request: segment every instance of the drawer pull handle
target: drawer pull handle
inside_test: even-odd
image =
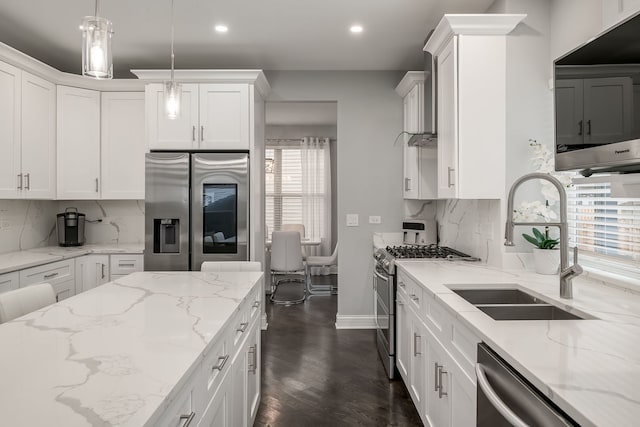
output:
[[[118,263],[119,267],[128,267],[132,268],[136,265],[133,263]]]
[[[434,391],[438,391],[439,387],[438,378],[439,366],[437,362],[435,362],[434,365],[434,382],[435,388],[434,386]]]
[[[416,357],[422,353],[418,351],[418,347],[417,340],[422,337],[416,333],[414,333],[414,357]]]
[[[255,374],[256,373],[257,361],[257,345],[255,345],[249,347],[249,352],[251,356],[250,362],[248,368],[248,372],[251,373]]]
[[[18,190],[22,190],[23,188],[22,179],[23,181],[23,175],[21,174],[17,174],[18,180],[18,184],[17,188]]]
[[[255,303],[254,301],[253,307],[256,308],[260,307],[260,301],[256,301]]]
[[[438,375],[437,374],[437,379],[439,396],[440,400],[443,396],[448,396],[448,393],[443,391],[443,382],[442,380],[443,374],[447,374],[447,371],[444,371],[444,365],[438,365],[436,362],[436,367]]]
[[[30,190],[30,174],[28,173],[24,175],[24,177],[26,181],[25,188],[26,190]]]
[[[55,272],[54,273],[48,274],[43,276],[44,279],[49,279],[57,276],[60,273]]]
[[[99,191],[99,179],[97,178],[95,178],[95,192],[98,193]]]
[[[400,300],[397,300],[397,304],[400,306],[403,306],[404,304],[404,302]]]
[[[226,356],[222,356],[218,357],[218,359],[219,363],[216,365],[212,367],[212,371],[215,370],[217,370],[222,371],[222,370],[224,367],[229,358],[229,355],[224,355]]]
[[[194,124],[192,127],[192,141],[196,142],[196,127]]]
[[[239,328],[235,331],[239,332],[244,333],[246,330],[248,326],[248,322],[244,322],[240,323],[240,328]]]
[[[403,288],[405,288],[405,286],[406,286],[404,282],[399,282],[399,286]]]
[[[193,420],[195,416],[195,412],[192,411],[189,415],[180,415],[179,420],[181,421],[185,420],[184,425],[183,423],[182,427],[188,427],[191,423]]]
[[[105,264],[101,264],[101,278],[104,279],[105,277]]]

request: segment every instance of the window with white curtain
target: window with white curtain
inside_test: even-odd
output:
[[[576,183],[568,192],[568,206],[569,238],[571,246],[577,245],[582,254],[597,256],[601,259],[607,257],[606,263],[599,266],[621,265],[624,271],[625,260],[629,270],[637,272],[640,259],[640,201],[628,199],[618,199],[611,196],[610,183]],[[623,261],[616,264],[616,260]]]
[[[320,240],[326,236],[329,225],[327,221],[329,197],[326,184],[329,167],[325,164],[328,158],[324,151],[329,149],[321,145],[316,149],[304,149],[299,145],[290,144],[281,146],[277,145],[268,145],[265,154],[265,159],[273,159],[272,173],[265,173],[265,189],[266,197],[265,204],[266,224],[269,232],[280,230],[282,224],[303,224],[305,228],[305,237],[314,240]]]

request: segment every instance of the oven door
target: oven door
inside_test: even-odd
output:
[[[378,331],[378,335],[384,340],[385,348],[389,355],[394,355],[395,351],[394,328],[393,322],[394,310],[393,275],[389,275],[382,270],[376,267],[374,271],[375,315],[376,323],[376,327]]]

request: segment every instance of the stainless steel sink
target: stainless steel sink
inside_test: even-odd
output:
[[[543,305],[540,304],[536,305],[476,305],[477,308],[496,320],[582,320],[584,318],[561,309],[555,306],[547,304]]]
[[[570,313],[522,290],[514,288],[455,288],[451,287],[452,291],[495,320],[575,320],[588,318],[592,318],[587,315]]]
[[[481,304],[548,304],[547,302],[518,289],[452,289],[454,292],[469,302],[474,305]]]

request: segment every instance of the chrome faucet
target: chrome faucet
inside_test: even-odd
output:
[[[513,184],[509,192],[507,210],[507,218],[505,230],[505,246],[514,246],[513,239],[514,227],[524,225],[541,226],[545,227],[552,226],[558,227],[560,231],[560,298],[572,299],[572,279],[582,273],[583,269],[578,263],[578,248],[574,246],[574,258],[572,266],[568,266],[568,234],[567,211],[567,200],[566,193],[560,181],[551,175],[543,173],[531,173],[518,178]],[[514,198],[516,191],[521,184],[532,179],[539,179],[548,181],[554,185],[558,191],[560,198],[560,222],[514,222],[513,218],[514,208],[513,210]]]

